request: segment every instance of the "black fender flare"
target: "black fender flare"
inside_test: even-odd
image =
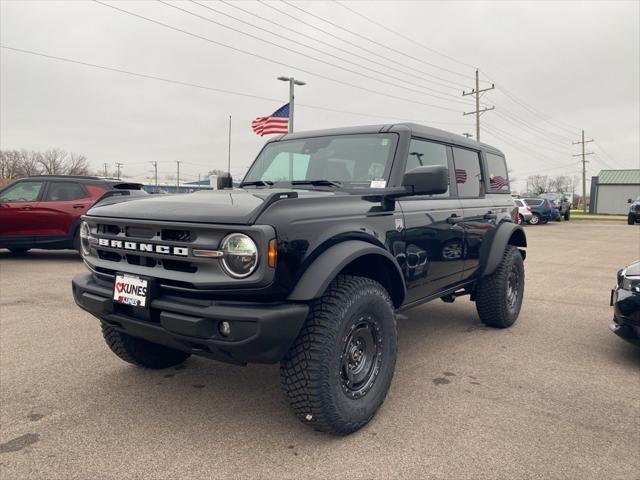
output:
[[[401,305],[406,294],[406,286],[401,269],[392,254],[383,248],[361,240],[348,240],[332,246],[318,256],[308,267],[301,276],[287,300],[292,301],[309,301],[321,297],[330,283],[344,268],[354,261],[366,255],[374,255],[379,256],[381,261],[386,262],[387,270],[390,274],[391,287],[395,292],[389,291],[396,309]]]
[[[491,275],[497,268],[503,256],[504,251],[507,245],[512,245],[523,248],[527,248],[527,242],[524,230],[521,226],[510,222],[503,222],[485,239],[480,251],[480,268],[479,277]],[[526,256],[526,251],[520,250],[524,260]]]

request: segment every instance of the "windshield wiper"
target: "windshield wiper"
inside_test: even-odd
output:
[[[246,186],[269,186],[267,187],[273,186],[274,182],[270,181],[261,180],[258,180],[254,181],[250,181],[244,182],[240,185],[240,189]]]
[[[342,183],[338,181],[334,181],[322,179],[317,180],[297,180],[291,181],[291,185],[301,185],[324,186],[329,186],[337,188],[342,188]]]

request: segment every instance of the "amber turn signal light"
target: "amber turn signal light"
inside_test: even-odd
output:
[[[277,249],[276,240],[272,238],[269,242],[268,247],[268,263],[269,267],[275,268],[277,259]]]

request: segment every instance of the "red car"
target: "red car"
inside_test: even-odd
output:
[[[0,190],[0,248],[6,248],[17,254],[22,254],[32,248],[55,249],[79,248],[79,229],[80,217],[97,201],[107,196],[116,195],[145,194],[141,184],[124,182],[96,177],[66,176],[52,176],[27,177],[16,181]]]

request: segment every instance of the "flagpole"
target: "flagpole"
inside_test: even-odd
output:
[[[293,134],[294,130],[294,100],[295,102],[294,87],[295,85],[302,86],[307,84],[302,81],[297,80],[293,77],[286,77],[282,76],[277,78],[278,80],[285,81],[289,82],[289,113],[288,132]]]

